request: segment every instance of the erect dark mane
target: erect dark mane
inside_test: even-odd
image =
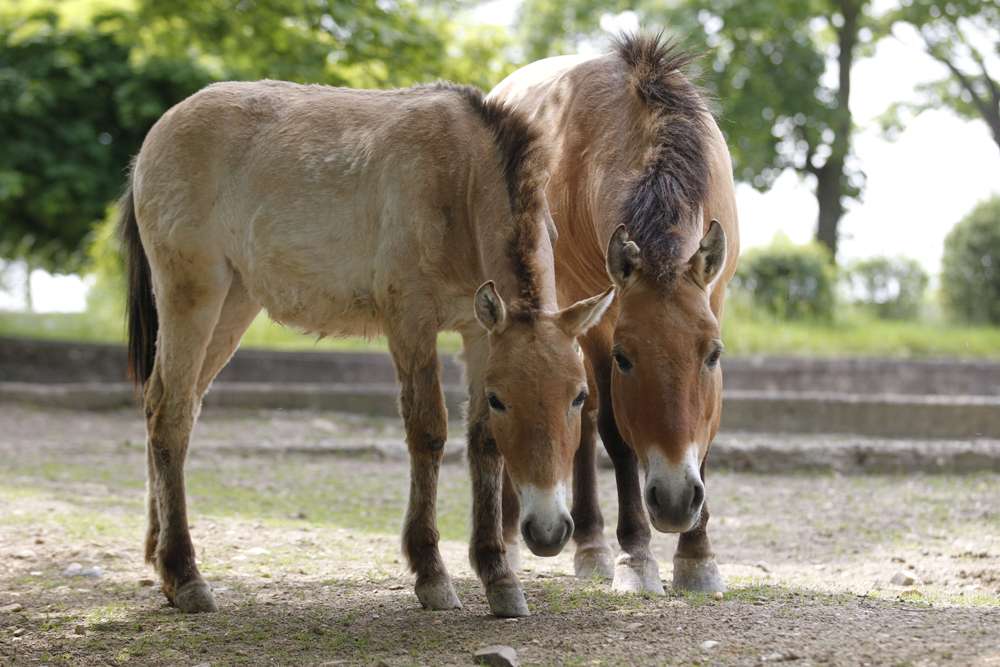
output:
[[[536,251],[539,231],[539,213],[543,203],[546,166],[545,149],[540,135],[523,114],[497,100],[487,99],[479,88],[441,81],[419,88],[451,91],[462,96],[482,120],[491,133],[499,152],[513,219],[513,232],[508,244],[507,253],[518,279],[519,293],[514,297],[525,311],[530,313],[540,308],[540,282],[530,258]]]
[[[678,224],[697,215],[707,195],[709,174],[708,153],[708,107],[701,91],[686,75],[685,70],[695,58],[661,33],[620,35],[614,42],[615,52],[631,69],[630,83],[634,92],[656,119],[655,144],[646,163],[625,197],[622,217],[631,238],[640,247],[647,276],[660,283],[668,283],[674,278],[680,260],[679,249],[682,241]]]

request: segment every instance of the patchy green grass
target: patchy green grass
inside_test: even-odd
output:
[[[728,354],[737,355],[763,354],[843,356],[1000,358],[1000,327],[966,326],[939,321],[916,322],[879,320],[855,311],[846,311],[831,322],[801,321],[780,321],[752,313],[742,306],[730,308],[724,323],[724,337]],[[93,342],[122,342],[124,325],[118,321],[107,321],[87,312],[34,314],[0,311],[0,336],[8,336]],[[279,325],[261,315],[254,322],[243,339],[244,347],[296,350],[382,351],[387,350],[385,338],[316,338]],[[461,340],[456,333],[444,332],[438,338],[439,348],[447,353],[460,350]]]
[[[941,357],[972,358],[1000,358],[1000,327],[964,326],[941,322],[886,321],[855,314],[848,314],[832,322],[774,320],[763,317],[742,317],[736,312],[727,314],[723,328],[727,354],[742,355],[765,354],[820,356]]]
[[[76,313],[27,313],[0,310],[0,336],[106,343],[124,342],[124,323],[120,321],[107,321],[88,312]],[[339,338],[320,338],[303,334],[273,322],[263,314],[258,316],[244,336],[242,345],[246,347],[291,350],[388,351],[384,337],[379,336],[367,339],[361,337]],[[460,350],[461,340],[457,333],[445,332],[438,337],[439,349],[448,352]]]

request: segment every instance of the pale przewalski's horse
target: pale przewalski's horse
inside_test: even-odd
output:
[[[706,532],[709,514],[705,498],[705,461],[720,420],[722,383],[720,325],[726,286],[736,269],[739,241],[730,155],[723,137],[696,86],[682,73],[690,59],[659,37],[632,35],[617,39],[613,53],[589,58],[570,56],[541,60],[510,75],[489,95],[527,114],[553,150],[547,195],[557,230],[555,253],[559,299],[567,303],[602,286],[610,274],[619,291],[608,317],[581,339],[592,384],[574,469],[573,508],[577,575],[611,577],[617,590],[663,592],[657,564],[649,549],[650,531],[643,504],[658,531],[681,533],[674,558],[673,587],[705,591],[725,590]],[[605,538],[595,485],[595,425],[614,464],[619,498],[618,539],[623,552],[614,564]],[[504,493],[505,538],[516,542],[517,497]],[[646,474],[640,485],[639,464]]]
[[[411,462],[411,486],[402,539],[421,604],[435,610],[461,607],[439,552],[435,508],[437,479],[447,427],[435,335],[448,328],[463,336],[468,382],[469,457],[473,483],[473,530],[469,553],[495,615],[514,616],[527,614],[522,588],[506,562],[500,512],[504,469],[528,507],[524,540],[541,554],[560,550],[573,531],[565,490],[580,437],[582,407],[587,397],[586,373],[575,339],[600,319],[613,298],[613,288],[559,311],[555,291],[550,220],[544,194],[545,150],[524,118],[471,88],[440,84],[395,91],[367,91],[267,82],[214,84],[170,109],[151,129],[136,160],[122,205],[122,234],[129,258],[129,344],[131,369],[142,387],[148,438],[148,528],[145,557],[157,568],[166,598],[187,613],[216,609],[211,590],[198,571],[187,521],[183,469],[190,436],[203,396],[262,307],[275,320],[309,332],[333,335],[385,333],[401,386],[401,410]]]

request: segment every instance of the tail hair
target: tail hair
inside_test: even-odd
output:
[[[126,312],[128,367],[129,376],[136,386],[141,388],[151,376],[154,362],[158,327],[158,318],[153,290],[150,266],[139,233],[135,211],[131,174],[128,186],[119,203],[119,233],[126,265],[127,282],[126,303]]]

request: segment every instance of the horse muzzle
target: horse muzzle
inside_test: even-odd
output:
[[[705,500],[705,487],[700,475],[699,468],[693,457],[688,457],[680,464],[671,464],[659,455],[652,455],[649,460],[644,491],[645,504],[652,524],[659,532],[678,533],[687,532],[695,527],[700,520]]]
[[[529,486],[518,491],[523,517],[520,526],[522,536],[530,551],[538,556],[548,557],[558,555],[573,534],[574,524],[566,505],[564,484],[560,483],[554,489],[544,490]]]

